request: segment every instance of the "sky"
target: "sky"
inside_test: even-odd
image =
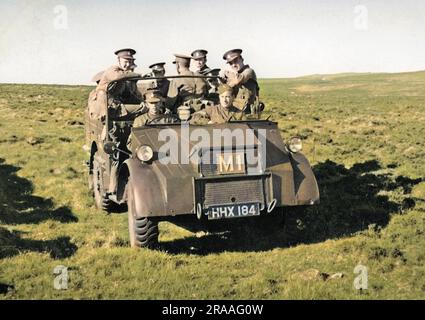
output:
[[[419,0],[243,0],[217,0],[213,1],[197,0],[141,0],[137,1],[85,0],[62,1],[56,0],[0,0],[0,83],[90,84],[90,80],[94,74],[109,67],[117,61],[113,51],[125,47],[136,48],[136,72],[147,73],[149,64],[165,61],[167,74],[174,74],[173,53],[190,54],[194,49],[208,49],[208,65],[213,68],[224,68],[223,53],[229,49],[242,48],[245,62],[255,70],[259,78],[292,77],[314,74],[324,74],[350,72],[401,72],[425,70],[425,0]]]

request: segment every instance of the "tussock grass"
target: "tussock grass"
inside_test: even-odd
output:
[[[135,250],[128,247],[127,217],[125,213],[106,215],[95,209],[86,185],[83,114],[90,86],[0,85],[0,299],[44,298],[63,299],[125,298],[136,299],[372,299],[425,299],[425,215],[425,111],[425,72],[400,74],[365,74],[319,75],[294,79],[265,79],[260,82],[262,98],[266,104],[265,114],[278,122],[283,136],[300,135],[304,140],[306,154],[312,164],[319,181],[322,200],[321,205],[302,212],[291,212],[285,226],[258,227],[258,221],[238,223],[227,232],[193,232],[169,223],[160,223],[160,250]],[[354,268],[359,263],[368,267],[369,285],[367,290],[358,291],[353,288]],[[68,267],[70,277],[68,290],[55,291],[53,270],[58,264]],[[341,272],[343,277],[330,277]]]

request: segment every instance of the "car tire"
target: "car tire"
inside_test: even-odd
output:
[[[101,166],[97,159],[97,152],[94,156],[93,165],[92,183],[93,187],[93,195],[95,202],[96,208],[101,209],[109,213],[113,210],[114,206],[113,201],[109,199],[104,191],[104,184],[102,171]]]
[[[148,217],[137,218],[138,215],[136,211],[134,195],[134,191],[130,182],[127,186],[127,196],[129,232],[130,243],[131,247],[142,248],[153,248],[157,247],[158,243],[158,237],[159,233],[158,224],[158,220]]]

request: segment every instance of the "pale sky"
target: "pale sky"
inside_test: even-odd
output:
[[[76,0],[72,1],[56,0],[0,0],[0,83],[90,84],[90,80],[95,73],[105,69],[116,62],[115,50],[124,47],[131,47],[137,50],[136,58],[137,72],[147,73],[149,64],[166,61],[167,74],[175,74],[172,53],[190,54],[194,49],[203,48],[209,50],[208,65],[214,68],[224,66],[223,53],[229,49],[241,48],[246,62],[254,68],[259,78],[282,77],[348,72],[397,72],[425,70],[425,0],[419,0],[246,0],[218,0],[210,1],[194,0],[118,1]]]

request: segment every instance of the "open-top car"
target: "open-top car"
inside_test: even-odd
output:
[[[185,216],[206,221],[267,215],[280,208],[315,204],[319,202],[318,186],[310,164],[301,152],[301,139],[292,137],[286,143],[282,140],[276,122],[256,119],[216,124],[196,125],[186,121],[170,124],[148,124],[132,129],[134,118],[142,112],[143,103],[121,103],[124,113],[117,116],[109,104],[111,100],[109,90],[94,107],[89,104],[86,114],[86,149],[89,154],[89,185],[92,190],[97,207],[109,211],[113,206],[127,204],[130,241],[132,247],[152,247],[158,242],[158,222],[170,220],[178,216]],[[131,81],[145,81],[140,77],[131,77],[116,82]],[[116,179],[115,183],[111,183],[111,179]],[[126,144],[130,137],[131,144]]]

